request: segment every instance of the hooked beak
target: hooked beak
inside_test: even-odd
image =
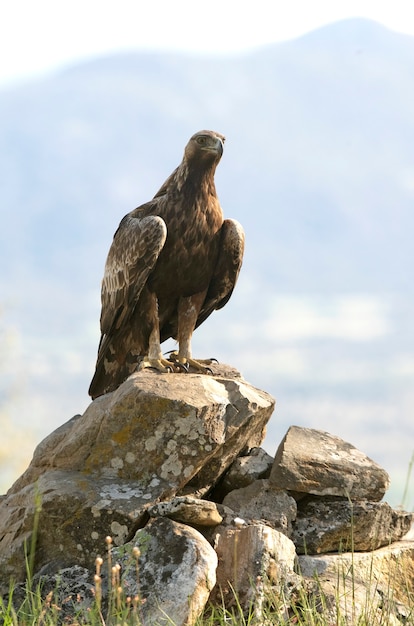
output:
[[[223,143],[221,139],[217,137],[216,143],[216,147],[217,151],[220,156],[223,154],[223,150],[224,148]]]
[[[216,153],[221,157],[223,153],[223,144],[222,140],[218,137],[215,137],[215,141],[214,143],[204,147],[203,149],[209,151]]]

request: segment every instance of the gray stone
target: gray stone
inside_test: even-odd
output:
[[[221,366],[222,375],[210,376],[194,374],[159,374],[147,370],[133,375],[114,392],[96,399],[81,416],[77,416],[46,438],[37,448],[29,468],[16,482],[0,504],[0,583],[7,585],[11,575],[17,581],[25,579],[24,544],[30,545],[37,513],[41,508],[36,540],[36,571],[51,561],[57,570],[75,564],[88,566],[101,551],[105,536],[112,535],[116,545],[124,544],[145,521],[148,506],[175,495],[193,480],[189,491],[207,492],[243,449],[260,445],[265,433],[265,427],[273,409],[274,401],[268,394],[252,387],[239,376],[226,377],[226,366]]]
[[[294,492],[308,493],[323,496],[339,496],[357,500],[380,501],[389,485],[389,478],[387,473],[376,463],[350,444],[337,437],[323,431],[292,426],[288,431],[277,451],[269,480],[277,487]]]
[[[253,448],[248,455],[239,457],[233,462],[223,478],[220,485],[220,490],[223,497],[233,490],[246,487],[256,480],[269,477],[274,459],[266,451],[261,448]]]
[[[294,525],[292,538],[299,554],[314,554],[349,551],[349,550],[362,551],[373,550],[399,540],[407,533],[414,518],[414,514],[393,510],[387,502],[351,502],[347,500],[327,499],[313,499],[305,503],[299,502],[297,518]]]
[[[400,541],[372,552],[346,553],[338,555],[298,556],[298,570],[305,579],[309,581],[312,590],[308,602],[311,606],[315,606],[324,616],[324,623],[359,624],[384,624],[394,626],[411,623],[412,611],[412,597],[414,586],[414,541]]]
[[[217,554],[204,537],[195,529],[166,518],[157,518],[150,521],[148,525],[136,533],[133,541],[113,550],[111,556],[113,564],[118,563],[121,567],[120,579],[123,593],[132,597],[139,596],[141,601],[140,620],[147,626],[158,625],[192,626],[202,612],[216,581]],[[139,548],[139,556],[134,553],[134,548]]]
[[[247,521],[256,520],[263,520],[269,525],[290,536],[292,531],[292,522],[296,517],[297,506],[294,498],[288,495],[286,491],[277,489],[271,484],[269,480],[264,479],[257,480],[244,488],[235,490],[229,493],[223,500],[223,505],[233,510],[237,516]]]
[[[216,526],[222,523],[223,519],[218,509],[218,505],[213,502],[199,499],[188,496],[183,496],[174,498],[169,501],[163,501],[149,508],[148,512],[151,517],[164,516],[174,520],[194,526]]]
[[[282,588],[286,580],[291,581],[294,574],[293,570],[296,554],[293,542],[282,533],[263,524],[257,524],[222,528],[217,532],[214,545],[218,556],[217,583],[210,599],[213,604],[224,604],[229,608],[239,603],[243,610],[248,610],[253,604],[260,609],[267,593],[271,587]]]

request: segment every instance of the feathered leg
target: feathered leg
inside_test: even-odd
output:
[[[199,361],[192,358],[191,340],[197,322],[198,316],[206,296],[207,290],[191,296],[180,298],[178,309],[178,336],[177,336],[179,347],[178,353],[172,353],[172,358],[182,365],[191,367],[202,373],[211,373],[211,369],[205,366],[211,363],[211,359]]]
[[[152,368],[164,373],[173,371],[173,367],[172,363],[165,359],[163,357],[161,350],[158,309],[158,302],[155,293],[150,293],[148,290],[147,295],[148,301],[150,305],[148,308],[148,314],[151,331],[149,338],[149,343],[148,354],[144,356],[139,366],[139,370],[147,368]]]

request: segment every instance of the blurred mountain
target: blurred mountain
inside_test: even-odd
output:
[[[239,366],[248,380],[274,394],[280,403],[268,436],[268,449],[272,452],[291,423],[326,429],[351,441],[384,465],[400,489],[413,447],[414,359],[413,307],[414,152],[413,80],[414,38],[392,32],[372,21],[352,19],[324,27],[296,40],[273,45],[242,55],[211,57],[136,52],[97,59],[65,69],[55,75],[0,91],[0,166],[2,221],[0,236],[2,342],[5,347],[0,361],[3,414],[34,442],[77,412],[84,410],[99,337],[99,293],[104,263],[113,233],[124,214],[151,198],[181,159],[185,143],[195,131],[209,127],[227,135],[225,153],[215,179],[225,214],[244,223],[248,248],[240,281],[231,302],[196,331],[194,351]]]

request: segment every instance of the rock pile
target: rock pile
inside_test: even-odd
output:
[[[388,485],[387,473],[353,446],[325,432],[291,426],[273,459],[260,446],[275,402],[268,394],[247,384],[233,368],[217,366],[214,376],[161,374],[145,371],[132,375],[118,390],[94,401],[82,416],[74,417],[39,444],[29,467],[0,501],[0,590],[6,595],[10,577],[19,582],[25,579],[25,549],[36,541],[34,574],[43,580],[45,593],[59,581],[59,592],[67,612],[90,607],[97,555],[107,559],[98,575],[104,598],[110,594],[110,566],[116,564],[117,583],[125,595],[144,599],[139,611],[145,624],[193,624],[208,603],[223,603],[230,608],[237,601],[245,611],[252,608],[259,616],[270,596],[277,611],[288,613],[306,598],[334,614],[338,588],[338,568],[345,573],[341,578],[341,598],[358,587],[361,604],[352,604],[352,611],[363,610],[372,594],[374,611],[384,611],[384,596],[392,580],[395,625],[414,590],[414,541],[400,541],[409,529],[414,515],[394,510],[382,500]]]

